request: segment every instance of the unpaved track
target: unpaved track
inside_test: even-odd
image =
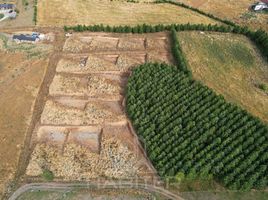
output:
[[[181,200],[183,200],[183,198],[161,187],[146,184],[129,182],[124,182],[118,181],[120,182],[112,181],[114,182],[92,183],[93,182],[87,183],[37,183],[27,184],[21,187],[16,191],[13,194],[9,199],[10,200],[15,200],[24,193],[30,190],[31,191],[37,191],[41,190],[50,191],[58,191],[74,189],[85,189],[89,188],[104,189],[139,189],[147,191],[156,193],[161,195],[168,199]]]
[[[30,124],[25,137],[23,148],[21,152],[20,157],[18,162],[18,166],[13,183],[14,183],[12,190],[16,188],[17,184],[25,173],[25,171],[27,167],[29,158],[31,151],[30,146],[32,134],[36,124],[37,124],[40,119],[43,108],[45,104],[46,98],[49,91],[49,86],[51,83],[56,72],[56,65],[60,56],[65,39],[64,36],[64,32],[60,29],[58,29],[55,33],[57,34],[56,35],[54,43],[54,50],[50,57],[48,66],[47,68],[41,85],[36,99],[34,104],[33,113],[32,115]],[[9,198],[7,197],[11,194],[5,194],[4,199]]]

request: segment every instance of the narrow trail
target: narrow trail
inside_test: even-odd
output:
[[[12,188],[10,192],[5,194],[4,199],[7,199],[8,197],[18,185],[17,185],[20,181],[22,177],[25,173],[25,171],[27,167],[31,150],[31,142],[32,134],[36,125],[40,119],[45,103],[47,95],[49,90],[49,86],[56,72],[56,63],[58,62],[59,56],[61,53],[64,42],[64,32],[60,30],[56,31],[56,35],[54,43],[54,50],[51,54],[49,60],[48,66],[47,66],[45,74],[36,99],[34,103],[33,111],[30,124],[25,135],[24,144],[19,157],[18,165],[14,180],[13,179],[13,184]]]
[[[139,183],[125,182],[118,181],[120,182],[112,181],[114,182],[92,183],[94,182],[86,183],[37,183],[27,184],[21,187],[16,191],[13,194],[9,199],[10,200],[15,200],[19,197],[24,193],[30,190],[31,191],[49,190],[50,191],[58,191],[74,189],[85,189],[89,188],[100,189],[138,189],[159,194],[168,199],[179,200],[184,200],[183,198],[161,187]]]

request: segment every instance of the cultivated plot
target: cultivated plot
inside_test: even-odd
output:
[[[160,59],[167,63],[171,63],[168,34],[164,33],[142,35],[122,34],[88,33],[77,33],[66,39],[62,54],[56,67],[56,73],[49,87],[49,93],[41,117],[40,121],[37,125],[33,134],[32,144],[33,150],[26,174],[31,177],[39,176],[49,169],[54,175],[62,180],[86,180],[103,177],[121,179],[131,179],[136,178],[151,179],[156,177],[156,173],[147,158],[126,116],[124,106],[124,93],[128,75],[133,67],[148,61],[156,61]],[[83,40],[88,41],[80,45],[76,45]],[[104,44],[106,48],[99,48]]]

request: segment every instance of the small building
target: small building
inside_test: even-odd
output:
[[[17,42],[28,42],[33,43],[39,41],[39,37],[35,35],[29,35],[21,34],[19,35],[15,35],[13,36],[13,40]]]
[[[3,3],[5,4],[0,4],[0,10],[14,10],[15,8],[15,4],[11,4]]]

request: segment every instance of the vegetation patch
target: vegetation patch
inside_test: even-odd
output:
[[[226,99],[239,105],[254,115],[260,117],[263,121],[268,122],[268,99],[266,94],[259,89],[259,84],[268,85],[268,64],[256,49],[256,46],[247,38],[241,35],[237,35],[225,33],[191,32],[178,32],[178,38],[181,44],[183,52],[185,55],[194,78],[199,80],[219,94],[223,95]]]
[[[267,178],[268,170],[267,166],[268,156],[268,127],[259,120],[240,108],[230,103],[227,103],[223,97],[217,95],[209,88],[192,79],[189,75],[179,70],[175,67],[164,64],[152,64],[148,63],[134,69],[127,85],[127,112],[151,160],[161,176],[183,177],[188,180],[200,179],[204,180],[215,178],[231,189],[240,189],[247,190],[253,188],[262,188],[267,186]]]
[[[52,171],[45,169],[44,171],[43,169],[42,177],[47,181],[53,181],[54,177],[54,175]]]

